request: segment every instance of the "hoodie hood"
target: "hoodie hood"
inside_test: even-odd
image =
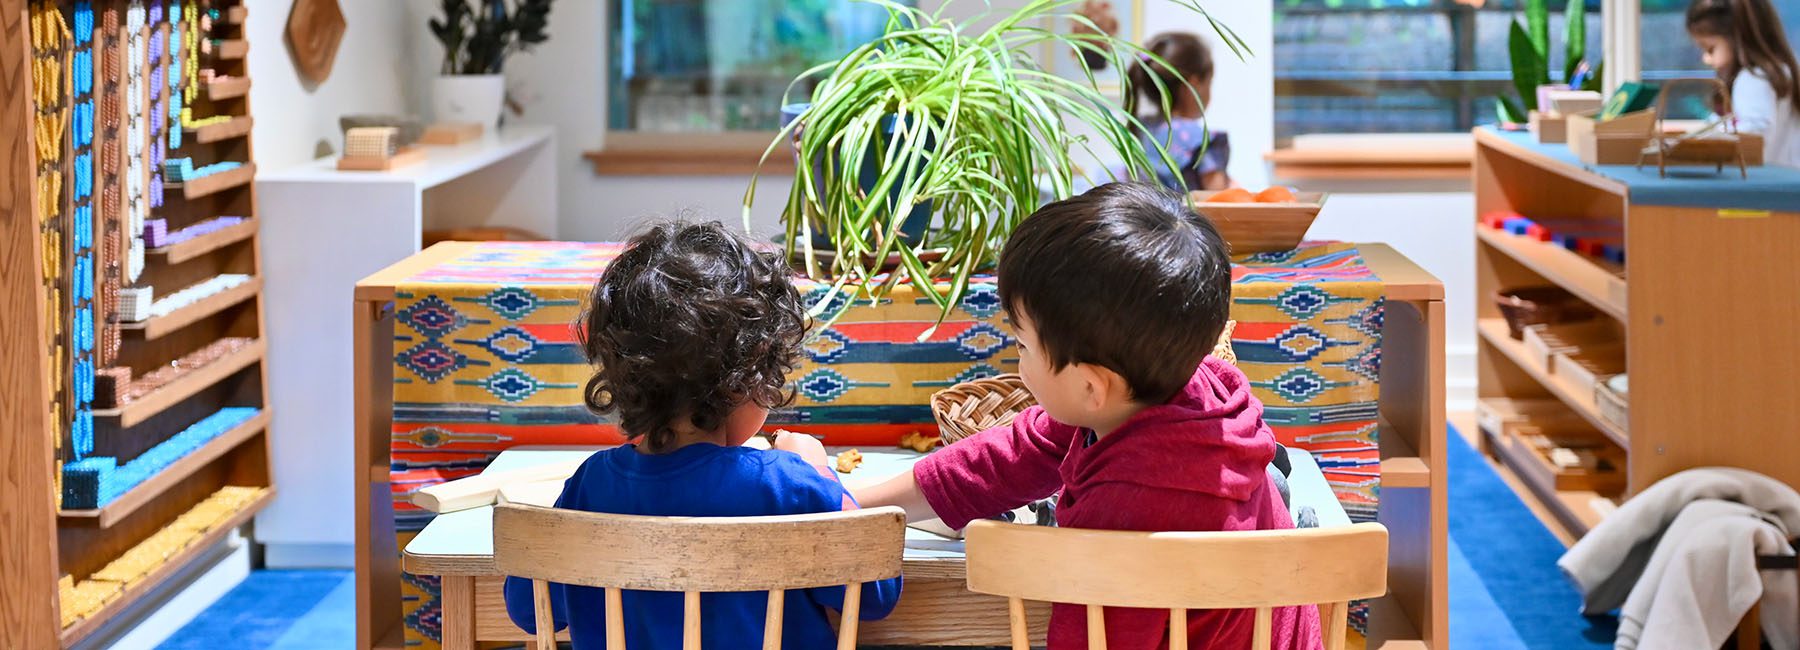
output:
[[[1202,493],[1236,501],[1247,500],[1268,481],[1266,467],[1274,458],[1277,440],[1262,419],[1263,405],[1252,394],[1248,378],[1235,366],[1208,355],[1182,391],[1163,404],[1143,409],[1111,434],[1082,449],[1084,434],[1075,441],[1069,460],[1060,467],[1065,484],[1073,488],[1108,482],[1123,482],[1151,487]]]

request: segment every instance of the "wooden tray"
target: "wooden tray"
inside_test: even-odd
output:
[[[1497,397],[1482,397],[1477,402],[1477,422],[1479,427],[1488,432],[1499,442],[1509,442],[1517,438],[1517,429],[1527,426],[1567,428],[1580,425],[1583,421],[1579,415],[1556,398],[1520,399]]]
[[[1618,494],[1626,487],[1626,454],[1597,431],[1587,427],[1566,427],[1546,428],[1528,425],[1518,429],[1515,446],[1528,452],[1520,455],[1532,459],[1525,470],[1539,474],[1559,491],[1590,491],[1602,494]],[[1574,455],[1578,465],[1560,465],[1553,459],[1560,455]],[[1560,453],[1556,449],[1568,450]]]
[[[1232,254],[1284,251],[1296,248],[1316,218],[1329,195],[1317,192],[1297,192],[1295,202],[1271,203],[1216,203],[1195,201],[1195,208],[1202,214],[1211,219],[1231,248]]]
[[[1573,351],[1585,346],[1601,345],[1620,342],[1622,337],[1606,319],[1596,319],[1571,323],[1531,325],[1525,329],[1523,339],[1527,348],[1541,367],[1548,368],[1552,365],[1552,356],[1557,353]]]
[[[1566,380],[1578,394],[1591,395],[1599,383],[1610,377],[1626,371],[1626,352],[1623,343],[1613,343],[1588,346],[1571,351],[1559,352],[1552,355],[1551,373]]]

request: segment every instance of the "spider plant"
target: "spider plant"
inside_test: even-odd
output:
[[[887,9],[884,34],[838,59],[804,71],[790,88],[817,79],[807,108],[779,132],[762,157],[764,164],[792,138],[798,162],[783,216],[788,257],[803,259],[808,277],[831,279],[829,291],[811,308],[815,317],[837,304],[831,319],[858,300],[878,301],[904,281],[940,308],[939,323],[962,298],[974,273],[992,265],[1005,238],[1045,199],[1071,197],[1077,180],[1096,181],[1073,160],[1075,152],[1112,152],[1122,159],[1125,178],[1154,180],[1153,156],[1174,168],[1165,143],[1141,144],[1144,123],[1119,108],[1084,63],[1080,79],[1057,76],[1037,55],[1074,56],[1081,50],[1099,53],[1112,69],[1123,71],[1141,61],[1171,69],[1168,63],[1128,41],[1092,28],[1091,33],[1071,33],[1058,28],[1072,20],[1095,26],[1074,10],[1081,0],[1032,0],[1011,12],[981,16],[970,24],[992,21],[979,31],[944,17],[949,0],[933,14],[886,0],[867,0]],[[1192,0],[1171,0],[1206,17],[1228,48],[1241,57],[1248,50],[1242,39]],[[900,237],[908,218],[935,218],[938,226],[919,241]],[[822,267],[812,239],[818,231],[836,248],[830,262]],[[1168,88],[1156,82],[1166,114],[1173,92],[1194,92],[1192,88]],[[743,197],[746,229],[759,172]],[[883,263],[896,254],[901,262],[892,272],[883,271]],[[932,262],[921,258],[924,250],[942,253]],[[931,208],[915,216],[913,207],[928,204]]]

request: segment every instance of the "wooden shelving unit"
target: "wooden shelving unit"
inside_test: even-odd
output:
[[[250,280],[166,315],[136,323],[109,324],[113,309],[95,297],[97,328],[118,328],[117,349],[96,358],[98,368],[128,368],[139,377],[225,337],[242,337],[254,342],[118,408],[93,411],[93,447],[78,457],[71,441],[73,407],[50,407],[75,379],[66,353],[51,354],[49,323],[56,322],[68,337],[72,250],[57,270],[63,305],[48,300],[38,205],[55,203],[55,197],[39,197],[35,93],[31,23],[23,19],[0,21],[0,131],[14,135],[14,146],[0,147],[0,173],[6,186],[27,189],[0,196],[0,230],[19,250],[0,259],[0,382],[11,405],[0,417],[0,450],[9,461],[0,465],[1,548],[8,549],[0,576],[0,648],[55,648],[94,644],[143,614],[141,605],[174,587],[170,579],[191,574],[224,553],[223,542],[273,500],[269,457],[272,413],[267,400],[260,244],[256,206],[243,0],[214,0],[225,13],[206,37],[220,39],[220,46],[198,62],[226,79],[183,93],[194,116],[232,119],[191,130],[168,158],[192,158],[197,166],[232,160],[244,166],[170,188],[147,216],[174,230],[220,216],[244,217],[246,222],[147,253],[141,276],[121,280],[125,287],[151,287],[158,297],[222,274],[248,275]],[[249,408],[257,411],[95,509],[61,509],[61,467],[79,458],[113,458],[123,465],[225,408]],[[231,498],[233,511],[193,538],[136,578],[108,566],[156,544],[172,523],[228,486],[263,489]],[[171,24],[149,25],[170,43],[160,60],[148,57],[140,86],[118,82],[97,69],[92,96],[63,89],[65,106],[83,100],[122,106],[140,91],[145,102],[169,102],[168,75],[160,75],[179,50]],[[104,26],[123,23],[126,0],[93,0],[95,40],[61,50],[61,58],[86,49],[111,53],[147,41]],[[125,581],[113,597],[66,625],[58,581],[93,582],[105,569]],[[95,200],[92,241],[102,242],[123,219]],[[95,155],[127,144],[119,128],[101,124],[92,137]],[[0,11],[20,19],[32,9],[22,0],[0,0]],[[162,137],[174,124],[145,123],[147,138]],[[78,4],[69,0],[53,3],[69,24]],[[59,227],[67,243],[73,221],[64,210]],[[65,179],[61,204],[76,202]],[[70,152],[73,134],[63,133],[64,152]],[[159,115],[180,115],[165,105]]]
[[[233,118],[226,122],[184,129],[189,133],[201,144],[210,144],[228,139],[248,136],[252,130],[254,121],[250,116],[242,116]]]
[[[165,315],[133,323],[121,323],[120,329],[129,333],[135,333],[147,340],[158,339],[251,300],[261,298],[262,279],[254,277],[248,281],[197,301],[187,306]]]
[[[135,426],[175,405],[184,401],[215,385],[242,370],[262,361],[265,351],[265,345],[259,340],[252,345],[197,369],[139,399],[133,400],[118,408],[94,410],[95,418],[118,418],[118,426],[127,428]]]
[[[1624,451],[1627,461],[1626,493],[1608,496],[1585,490],[1560,490],[1535,451],[1484,428],[1483,446],[1514,470],[1534,499],[1576,534],[1584,534],[1621,500],[1680,470],[1703,466],[1735,466],[1757,471],[1792,485],[1800,485],[1800,439],[1789,433],[1800,416],[1800,384],[1790,378],[1800,345],[1792,330],[1800,319],[1800,301],[1790,299],[1800,267],[1800,171],[1773,167],[1752,169],[1748,181],[1732,175],[1664,179],[1628,166],[1588,166],[1575,161],[1562,145],[1537,145],[1521,135],[1477,128],[1474,179],[1477,216],[1501,211],[1541,219],[1589,219],[1622,223],[1627,257],[1621,267],[1553,245],[1479,226],[1476,244],[1480,395],[1484,398],[1555,399]],[[1624,424],[1608,420],[1597,406],[1592,391],[1547,367],[1524,343],[1512,338],[1492,296],[1496,289],[1556,285],[1591,305],[1622,334],[1631,392]]]
[[[245,163],[241,167],[205,176],[190,182],[174,182],[165,184],[165,191],[172,192],[179,191],[184,199],[192,201],[223,191],[240,188],[254,181],[256,169],[254,163]]]
[[[259,223],[255,220],[251,219],[234,225],[172,245],[146,250],[147,255],[162,257],[163,264],[179,264],[225,247],[238,244],[256,235]]]
[[[150,480],[135,487],[104,507],[93,509],[59,509],[58,516],[71,523],[107,528],[135,512],[171,488],[179,484],[214,461],[237,449],[266,431],[270,418],[266,411],[224,433],[172,464]]]

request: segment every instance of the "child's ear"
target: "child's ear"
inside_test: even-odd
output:
[[[1074,367],[1080,374],[1084,386],[1082,395],[1083,405],[1090,411],[1100,411],[1116,405],[1123,400],[1129,400],[1130,391],[1123,377],[1106,367],[1095,364],[1078,364]]]

